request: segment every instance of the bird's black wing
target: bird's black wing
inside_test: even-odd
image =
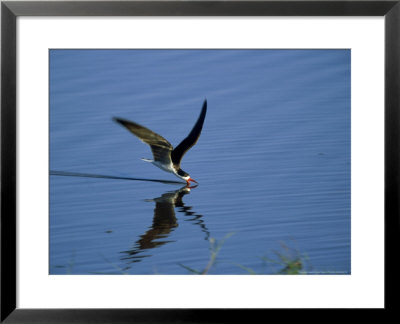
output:
[[[158,134],[150,130],[145,127],[131,121],[119,118],[114,117],[113,120],[119,123],[125,127],[142,141],[150,146],[153,154],[154,160],[169,164],[171,161],[171,151],[173,150],[173,146],[164,138]]]
[[[173,150],[171,154],[172,162],[179,167],[181,160],[183,156],[191,147],[195,145],[200,136],[205,118],[207,109],[207,101],[205,100],[200,114],[196,123],[191,131],[187,137]]]

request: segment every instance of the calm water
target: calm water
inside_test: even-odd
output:
[[[191,274],[187,268],[203,271],[210,259],[210,247],[225,239],[209,274],[246,274],[250,270],[265,274],[278,273],[286,265],[273,263],[280,260],[279,256],[294,259],[301,257],[304,271],[311,273],[350,273],[350,50],[50,50],[50,274]],[[181,167],[200,183],[197,188],[189,190],[175,177],[139,159],[151,157],[150,148],[111,119],[116,116],[135,121],[157,132],[176,145],[188,134],[197,118],[205,97],[208,101],[208,110],[202,134],[198,142],[184,157]],[[167,180],[171,182],[142,181],[134,179]]]

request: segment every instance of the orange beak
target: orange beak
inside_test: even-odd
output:
[[[187,181],[188,184],[191,182],[199,183],[193,179],[189,177],[189,179]]]

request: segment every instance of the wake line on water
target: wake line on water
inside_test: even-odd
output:
[[[80,177],[97,178],[108,179],[121,180],[142,181],[146,181],[163,183],[168,184],[178,184],[182,185],[183,183],[184,182],[174,181],[164,180],[152,179],[136,178],[126,177],[114,176],[104,175],[92,174],[82,173],[72,172],[62,171],[50,170],[50,175],[61,176]]]

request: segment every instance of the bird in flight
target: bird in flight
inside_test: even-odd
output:
[[[163,170],[172,173],[181,179],[185,180],[188,187],[192,181],[196,183],[198,182],[192,179],[188,173],[182,170],[180,166],[182,158],[187,151],[196,144],[200,136],[207,111],[207,101],[205,100],[200,114],[196,122],[188,136],[175,148],[164,138],[158,134],[134,122],[115,117],[112,119],[126,128],[143,142],[149,145],[153,155],[153,159],[141,159],[147,162],[149,162]]]

